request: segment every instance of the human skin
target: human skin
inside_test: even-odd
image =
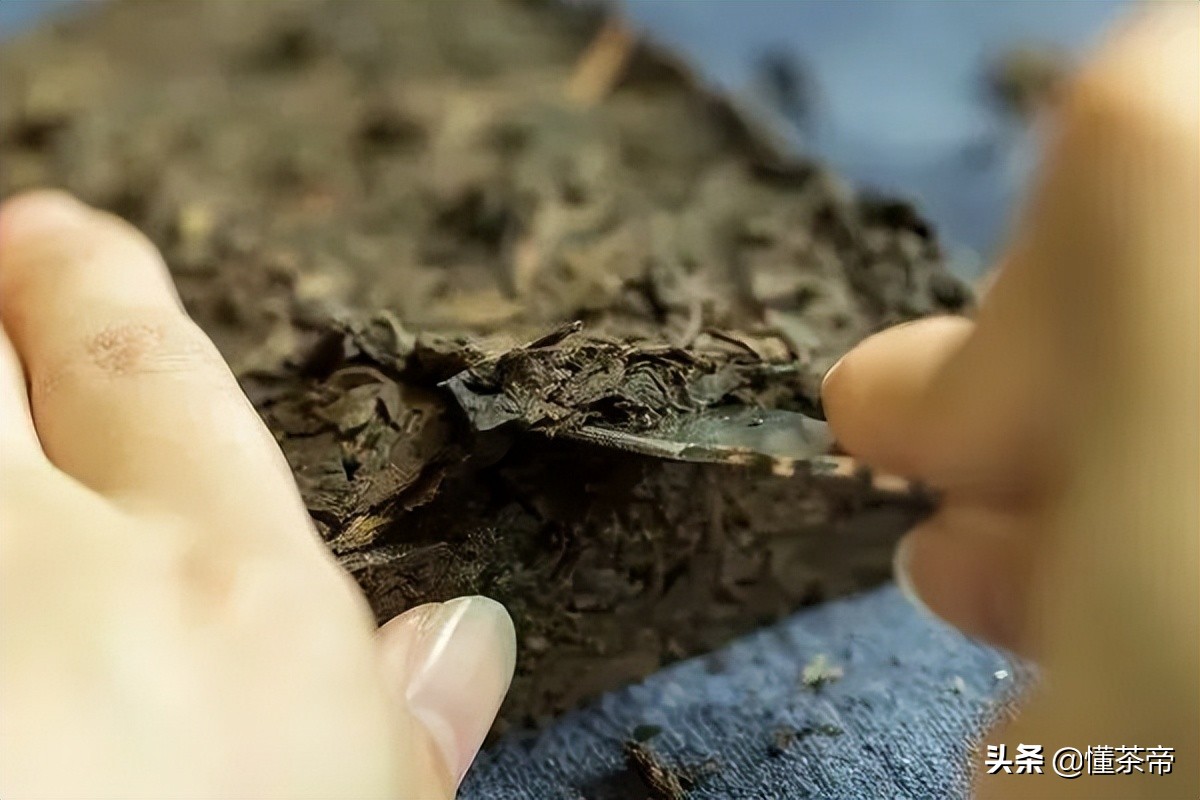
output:
[[[1014,721],[984,735],[980,744],[1042,744],[1047,775],[983,775],[977,784],[980,797],[1200,797],[1200,343],[1200,222],[1199,5],[1188,3],[1156,7],[1104,45],[1063,97],[1050,126],[1050,143],[1037,189],[974,321],[955,318],[929,319],[885,331],[863,342],[827,374],[822,393],[828,420],[845,449],[876,467],[924,481],[943,493],[939,513],[906,536],[896,554],[897,580],[918,603],[970,634],[1035,658],[1046,677]],[[1170,776],[1097,776],[1064,781],[1050,773],[1050,757],[1061,746],[1174,746],[1177,760]]]
[[[281,453],[209,340],[183,313],[165,268],[153,245],[128,225],[57,192],[37,192],[10,199],[0,209],[0,651],[0,794],[6,798],[450,798],[491,724],[511,677],[516,649],[511,622],[501,606],[482,597],[415,607],[378,630],[361,592],[318,539]]]
[[[362,596],[317,540],[281,455],[207,338],[181,312],[160,257],[138,232],[57,192],[11,198],[0,209],[0,787],[4,798],[49,797],[449,797],[488,728],[512,674],[512,626],[502,609],[481,597],[418,607],[376,631]],[[988,744],[1111,745],[1173,746],[1178,756],[1172,775],[1065,780],[1046,776],[991,776],[978,784],[980,796],[1195,797],[1200,746],[1200,625],[1198,300],[1197,7],[1177,6],[1149,15],[1104,48],[1063,100],[1039,190],[975,321],[942,318],[901,326],[868,339],[829,374],[823,387],[826,412],[844,447],[870,464],[928,482],[944,493],[941,512],[907,537],[896,561],[901,582],[924,606],[965,631],[1039,659],[1049,677],[1014,721],[983,737]]]

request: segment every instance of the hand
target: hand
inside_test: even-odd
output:
[[[1200,784],[1200,690],[1200,522],[1197,507],[1200,390],[1198,196],[1198,6],[1175,4],[1156,10],[1104,47],[1064,99],[1039,189],[1009,254],[973,322],[948,317],[917,322],[879,333],[848,354],[826,377],[822,395],[830,424],[847,451],[882,469],[922,480],[944,493],[938,514],[905,537],[897,553],[897,581],[926,607],[966,632],[1039,659],[1047,679],[1012,727],[983,737],[986,744],[1042,743],[1047,759],[1060,747],[1096,745],[1172,746],[1178,758],[1171,776],[1105,776],[1090,780],[1020,779],[1019,791],[1000,774],[979,786],[985,796],[1007,791],[1016,796],[1195,797]]]
[[[501,606],[478,596],[414,608],[377,631],[363,596],[318,540],[281,454],[210,342],[182,311],[164,266],[150,243],[122,222],[54,192],[12,198],[0,208],[0,661],[0,795],[6,798],[450,797],[488,730],[514,670],[515,641],[511,622]]]

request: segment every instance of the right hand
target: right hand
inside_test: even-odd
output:
[[[871,337],[844,358],[826,378],[822,396],[829,422],[845,449],[875,467],[922,481],[943,493],[941,510],[902,540],[897,559],[897,580],[926,607],[971,634],[1035,658],[1045,666],[1046,678],[1014,724],[983,737],[982,744],[1043,744],[1047,760],[1045,776],[987,776],[979,783],[982,796],[1200,797],[1200,548],[1200,324],[1198,43],[1200,6],[1175,4],[1153,9],[1102,49],[1063,98],[1038,191],[975,320],[937,318],[903,325]],[[1178,757],[1170,776],[1124,775],[1066,781],[1051,774],[1049,758],[1060,746],[1171,746]]]

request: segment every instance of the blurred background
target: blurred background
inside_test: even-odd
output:
[[[707,79],[777,126],[793,147],[818,157],[861,187],[910,198],[936,226],[960,275],[978,277],[1002,241],[1009,217],[1036,159],[1027,95],[1036,94],[1130,7],[1130,0],[944,2],[932,0],[842,2],[831,0],[617,0],[634,26],[681,53]],[[77,4],[104,0],[0,0],[0,37]]]
[[[975,276],[1002,240],[1009,213],[1035,161],[1036,152],[1020,92],[1036,92],[1055,69],[1065,69],[1131,5],[1121,0],[1073,2],[938,2],[934,0],[839,2],[771,2],[767,0],[701,0],[697,2],[627,0],[623,6],[637,25],[684,54],[714,83],[784,117],[794,145],[819,157],[861,187],[907,197],[933,222],[956,255],[959,272]],[[798,98],[791,105],[778,95],[791,74]]]

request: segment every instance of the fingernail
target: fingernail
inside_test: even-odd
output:
[[[87,213],[88,207],[66,192],[59,190],[34,190],[17,195],[6,200],[0,210],[0,222],[5,233],[10,235],[17,232],[23,235],[38,232],[76,223]]]
[[[420,631],[412,652],[411,670],[405,693],[408,709],[428,731],[456,782],[462,778],[482,744],[509,686],[515,662],[515,634],[511,620],[504,607],[489,598],[473,596],[459,598],[443,603],[420,621]]]
[[[912,548],[911,549],[912,535],[905,535],[899,542],[894,552],[892,568],[894,580],[901,593],[910,604],[923,614],[932,619],[941,619],[925,603],[921,598],[912,579],[910,568]]]
[[[825,389],[831,377],[843,362],[846,356],[843,355],[827,370],[821,380],[818,395],[815,402],[813,411],[809,415],[819,420],[826,421],[826,417],[824,405],[824,399]]]
[[[821,384],[821,392],[823,396],[825,387],[831,378],[845,360],[845,355],[843,355],[827,370],[822,379]]]

